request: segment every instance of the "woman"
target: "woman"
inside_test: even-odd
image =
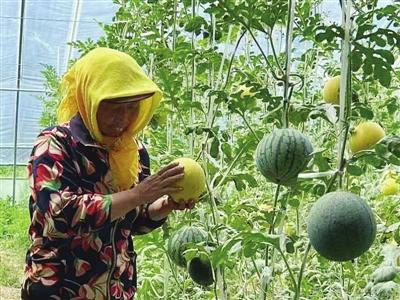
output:
[[[176,164],[169,165],[150,177],[148,153],[136,136],[149,122],[162,97],[161,91],[144,73],[134,59],[118,51],[105,48],[97,48],[78,60],[64,77],[62,84],[65,93],[58,110],[59,126],[46,129],[39,135],[32,151],[28,167],[31,192],[29,203],[31,222],[29,232],[32,243],[26,257],[25,279],[22,288],[22,299],[133,299],[136,289],[136,256],[132,241],[132,235],[147,233],[163,224],[168,214],[174,210],[194,207],[195,199],[186,204],[177,204],[165,195],[181,189],[173,186],[183,175],[183,168]]]

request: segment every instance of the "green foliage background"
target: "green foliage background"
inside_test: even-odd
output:
[[[326,78],[340,74],[340,54],[344,31],[340,24],[330,22],[323,14],[320,0],[297,1],[293,23],[293,48],[285,51],[285,36],[288,19],[288,1],[281,0],[265,1],[256,0],[236,1],[121,0],[112,24],[101,24],[105,34],[98,40],[77,41],[73,44],[83,54],[98,46],[111,47],[131,54],[164,92],[164,100],[148,128],[140,135],[151,152],[153,172],[177,157],[186,156],[198,159],[206,170],[209,193],[194,211],[174,214],[162,229],[134,239],[139,256],[139,299],[287,299],[299,296],[303,299],[399,299],[400,276],[382,284],[373,280],[385,265],[400,267],[399,229],[400,219],[399,196],[385,197],[380,194],[379,187],[384,172],[390,169],[399,170],[400,161],[399,116],[399,97],[400,73],[398,65],[400,43],[399,24],[400,6],[394,2],[380,8],[377,1],[355,0],[354,5],[350,60],[351,64],[352,109],[346,125],[352,128],[361,121],[372,120],[381,123],[388,137],[373,149],[352,156],[346,149],[344,159],[344,174],[332,183],[333,190],[340,187],[361,195],[374,210],[379,225],[377,237],[370,251],[354,261],[341,264],[327,261],[312,249],[304,261],[308,240],[304,224],[311,204],[327,191],[332,176],[324,176],[324,172],[335,171],[337,167],[339,138],[338,107],[324,104],[320,92]],[[316,149],[313,160],[306,172],[314,174],[315,179],[300,179],[296,187],[280,188],[274,204],[276,186],[265,181],[255,167],[254,154],[258,141],[275,127],[283,127],[285,110],[288,114],[289,125],[302,131],[308,136]],[[205,289],[193,283],[187,273],[171,264],[165,251],[166,240],[173,231],[188,223],[204,228],[209,234],[210,246],[197,248],[187,253],[189,258],[199,252],[209,257],[216,268],[217,285]],[[41,122],[44,127],[55,123],[54,110],[60,97],[59,79],[50,65],[44,71],[49,92],[43,100],[45,110]],[[291,105],[285,104],[285,60],[291,50],[291,80],[286,87]],[[240,86],[251,87],[252,96],[241,96]],[[297,287],[298,275],[303,271],[302,280]],[[273,223],[275,228],[272,234],[268,234]],[[267,287],[264,295],[261,287]]]

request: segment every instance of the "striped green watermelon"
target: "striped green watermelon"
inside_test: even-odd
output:
[[[311,244],[318,253],[329,260],[338,261],[344,261],[351,260],[359,256],[369,249],[375,239],[376,229],[376,223],[373,213],[367,203],[357,195],[349,192],[331,192],[321,197],[313,206],[310,212],[307,223],[307,231]]]
[[[287,128],[283,129],[276,129],[271,133],[263,138],[257,146],[256,155],[256,164],[261,173],[265,176],[267,180],[277,184],[289,186],[297,182],[298,174],[305,169],[312,156],[313,148],[308,138],[299,131],[291,128]]]
[[[211,263],[209,259],[207,258],[199,257],[195,257],[189,262],[188,267],[188,272],[193,281],[200,285],[204,286],[208,286],[214,283],[214,281]]]
[[[183,252],[188,249],[189,243],[195,244],[198,243],[203,242],[207,240],[207,233],[203,230],[193,226],[185,226],[180,229],[172,234],[168,241],[168,245],[167,246],[168,250],[168,254],[169,254],[172,261],[176,264],[181,267],[186,267],[187,263],[184,257]]]

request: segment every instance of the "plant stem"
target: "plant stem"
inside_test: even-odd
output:
[[[273,26],[270,30],[269,34],[268,32],[268,37],[271,47],[274,58],[278,67],[282,74],[284,73],[284,72],[280,64],[279,60],[277,56],[276,51],[273,40],[273,35],[272,37],[273,31]]]
[[[273,67],[269,61],[268,58],[262,48],[249,26],[244,22],[243,21],[243,26],[248,30],[257,46],[259,49],[267,64],[271,71],[272,76],[278,81],[282,81],[285,79],[283,79],[276,74]]]
[[[301,283],[303,274],[306,264],[307,258],[310,248],[311,250],[311,245],[312,244],[308,243],[307,247],[304,253],[303,259],[299,273],[298,278],[297,285],[297,289],[295,297],[295,300],[298,299],[299,299],[301,292]]]
[[[247,147],[250,142],[246,142],[248,143],[244,144],[240,150],[235,157],[220,181],[216,187],[214,189],[215,191],[219,187],[224,183],[225,179],[229,174],[235,165],[236,163],[247,148]]]
[[[221,299],[226,299],[226,286],[223,269],[219,266],[217,269],[217,274],[215,283],[214,287],[215,291],[214,290],[216,299],[218,299],[216,291],[216,287],[218,283],[220,283],[221,295]],[[210,185],[209,180],[206,180],[207,189],[208,189],[210,197],[210,202],[212,213],[213,221],[215,226],[219,225],[220,223],[218,215],[218,210],[215,201],[214,194]],[[219,234],[220,233],[216,232],[216,238],[218,247],[220,244],[219,238]],[[222,278],[222,282],[218,279],[218,278]]]
[[[291,268],[290,265],[289,265],[285,255],[281,249],[277,249],[280,254],[281,254],[282,258],[283,259],[289,273],[291,280],[292,280],[293,288],[296,294],[295,295],[295,299],[299,299],[297,298],[296,297],[297,292],[297,287],[296,280],[293,273]]]
[[[337,164],[340,178],[342,178],[343,174],[343,170],[345,165],[344,157],[347,138],[348,133],[349,129],[348,118],[350,114],[351,104],[351,85],[350,62],[350,54],[351,48],[350,41],[351,19],[351,7],[352,9],[351,1],[346,1],[346,5],[342,5],[342,23],[344,27],[344,40],[342,44],[342,55],[341,59],[342,63],[341,68],[340,93],[340,99],[339,132],[340,134],[338,148],[338,160]]]
[[[290,82],[290,78],[291,56],[292,48],[293,32],[294,14],[295,10],[296,0],[289,0],[288,7],[288,17],[286,35],[285,53],[286,53],[285,67],[284,82],[284,93],[283,116],[283,127],[286,128],[289,126],[289,110],[290,98],[291,94],[289,90]]]
[[[341,270],[341,274],[342,284],[343,290],[345,287],[345,278],[344,271],[343,262],[340,262]]]
[[[165,258],[164,261],[164,288],[163,297],[164,299],[168,299],[168,284],[169,274],[167,264],[167,258]]]
[[[191,102],[194,102],[194,97],[195,97],[194,93],[195,79],[196,74],[195,55],[195,34],[196,33],[192,32],[191,41],[192,58],[191,67],[191,76]],[[190,153],[193,154],[194,148],[194,133],[192,132],[190,136]],[[192,17],[193,19],[196,15],[196,0],[192,0]],[[194,114],[192,106],[190,108],[190,124],[194,124]]]
[[[183,291],[183,290],[175,272],[174,269],[173,265],[168,254],[167,255],[167,250],[164,248],[163,247],[165,254],[166,252],[166,255],[173,277],[175,280],[177,284],[177,285],[181,291],[182,293]]]
[[[233,62],[235,56],[238,48],[243,37],[245,33],[245,30],[240,36],[237,41],[233,52],[231,56],[230,62],[229,64],[227,73],[224,88],[223,86],[223,90],[225,90],[228,84],[231,72],[231,69]],[[200,158],[201,155],[206,148],[210,134],[211,133],[207,132],[205,139],[202,144],[202,148],[199,153],[197,157],[197,159]],[[211,128],[212,127],[215,120],[215,115],[214,113],[211,119],[211,123],[207,126]],[[218,110],[219,108],[219,104],[215,107],[214,111]]]
[[[272,222],[269,230],[269,234],[272,234],[274,229],[275,219],[275,212],[277,204],[279,198],[279,194],[281,185],[278,184],[276,188],[275,194],[274,197],[274,202],[273,211]]]
[[[225,80],[225,84],[224,85],[223,90],[225,90],[228,84],[230,75],[233,62],[235,55],[242,39],[247,31],[248,30],[243,30],[242,34],[239,37],[236,42],[235,47],[230,59],[228,67],[227,75]]]
[[[244,113],[239,113],[239,114],[242,118],[244,121],[246,125],[252,133],[256,139],[258,143],[259,141],[260,143],[260,138],[258,137],[256,133],[252,127],[249,123],[246,117],[245,118],[245,113],[243,112]]]
[[[250,257],[254,268],[255,268],[255,270],[259,278],[260,279],[261,279],[261,275],[257,267],[256,263],[254,259],[254,257]]]
[[[278,184],[276,188],[274,198],[273,213],[271,223],[271,225],[269,229],[269,234],[271,234],[272,233],[274,229],[275,217],[275,212],[278,200],[279,199],[280,185]],[[269,245],[266,246],[265,255],[265,266],[268,266],[269,262],[268,258],[269,254]],[[267,283],[264,284],[266,285],[261,287],[262,293],[262,299],[266,300]]]

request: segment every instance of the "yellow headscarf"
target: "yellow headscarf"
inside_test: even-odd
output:
[[[135,137],[149,122],[162,97],[162,93],[155,83],[149,79],[134,59],[128,55],[119,51],[106,48],[96,48],[78,60],[64,76],[60,85],[64,92],[64,97],[61,101],[57,113],[58,122],[63,123],[69,120],[78,112],[81,116],[86,127],[94,139],[109,150],[110,166],[114,181],[114,190],[119,191],[127,189],[137,183],[139,166],[138,147]],[[99,129],[96,116],[101,100],[140,95],[154,92],[152,97],[140,101],[138,118],[119,138],[104,137]]]

